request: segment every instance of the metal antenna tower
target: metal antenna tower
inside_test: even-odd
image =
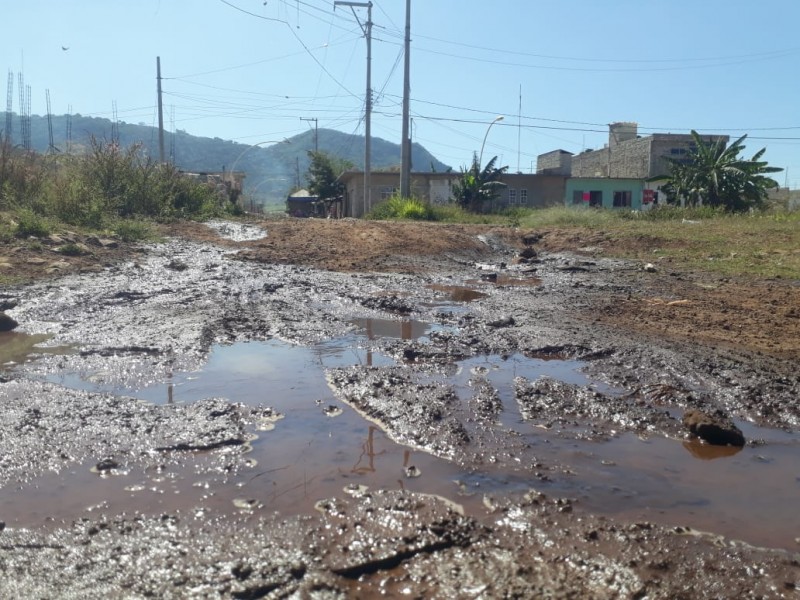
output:
[[[25,101],[25,133],[24,146],[26,150],[31,151],[31,86],[26,84]]]
[[[20,128],[20,133],[23,145],[25,144],[25,128],[26,130],[25,121],[24,109],[25,105],[25,99],[24,76],[22,72],[18,72],[19,94],[19,106]]]
[[[54,144],[52,121],[51,104],[50,92],[48,87],[46,90],[46,106],[47,110],[48,132],[48,137],[49,143],[48,152],[53,153],[58,151]]]
[[[116,100],[112,100],[112,122],[111,141],[115,144],[119,144],[119,125]]]
[[[72,134],[72,108],[71,103],[68,107],[66,118],[66,143],[67,153],[71,152]]]
[[[8,73],[7,95],[7,99],[5,121],[5,129],[4,133],[6,141],[10,143],[12,139],[12,129],[13,125],[12,112],[13,87],[14,83],[13,73],[10,69]]]

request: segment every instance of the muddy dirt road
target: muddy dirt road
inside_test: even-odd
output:
[[[0,290],[0,310],[19,326],[0,335],[0,597],[188,597],[643,598],[800,598],[800,404],[800,285],[795,281],[745,281],[677,271],[672,265],[610,259],[603,234],[482,227],[288,219],[248,224],[175,224],[161,243],[127,247],[112,240],[55,238],[41,243],[0,246],[0,266],[31,282]],[[86,252],[67,257],[52,252],[65,242],[84,245]]]

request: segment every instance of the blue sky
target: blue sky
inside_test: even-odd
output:
[[[800,188],[800,84],[798,80],[800,3],[793,0],[572,0],[565,2],[530,0],[412,0],[411,105],[413,139],[455,169],[468,164],[480,147],[491,120],[505,116],[489,130],[484,157],[496,155],[512,171],[530,172],[538,154],[559,148],[574,152],[606,143],[608,122],[637,121],[642,135],[657,132],[687,133],[689,129],[739,136],[748,133],[747,156],[766,146],[765,157],[772,165],[789,169],[775,178]],[[120,121],[156,125],[156,55],[161,57],[166,128],[253,144],[291,137],[315,126],[362,134],[366,80],[366,42],[352,9],[324,0],[85,0],[78,2],[27,0],[4,7],[0,54],[14,76],[13,111],[18,112],[18,72],[31,89],[32,113],[46,114],[45,91],[49,88],[53,114],[75,113],[111,118],[114,102]],[[373,0],[372,86],[375,100],[371,134],[395,142],[400,142],[405,0]],[[354,10],[363,24],[368,11],[358,8]]]

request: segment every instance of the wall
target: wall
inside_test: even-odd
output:
[[[571,173],[573,177],[602,177],[608,175],[609,153],[607,147],[601,150],[587,151],[572,157],[572,169]]]
[[[496,201],[496,208],[509,208],[518,207],[539,208],[550,206],[560,205],[564,196],[566,177],[561,175],[521,174],[506,174],[500,179],[508,185],[501,192]],[[522,190],[527,190],[527,202],[521,202]],[[515,201],[510,203],[511,190],[515,190]]]
[[[655,134],[652,137],[652,143],[650,161],[650,177],[669,175],[671,170],[671,164],[668,158],[680,160],[686,158],[689,150],[695,147],[694,139],[689,135],[683,134]],[[729,140],[729,136],[701,136],[702,140],[707,143],[713,143],[720,139],[727,143]]]
[[[572,177],[640,178],[645,179],[669,174],[671,165],[667,157],[678,159],[684,158],[690,148],[694,147],[693,137],[687,134],[655,134],[650,136],[614,142],[610,147],[573,156],[572,161]],[[729,140],[728,136],[702,136],[703,141]]]
[[[567,176],[571,175],[572,169],[572,154],[563,150],[555,150],[538,156],[536,173],[540,175],[560,175]]]

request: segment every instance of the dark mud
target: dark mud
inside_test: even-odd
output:
[[[78,511],[25,530],[0,511],[0,592],[7,597],[370,597],[380,595],[422,597],[761,598],[798,597],[800,522],[790,500],[798,494],[796,462],[780,471],[787,484],[773,493],[784,531],[759,538],[758,512],[738,528],[690,503],[685,521],[657,500],[649,516],[636,480],[614,502],[635,504],[634,511],[599,509],[592,498],[606,492],[575,482],[590,463],[602,475],[621,459],[601,458],[612,444],[635,440],[682,453],[684,462],[713,454],[683,423],[686,411],[698,411],[744,427],[745,449],[722,445],[714,461],[776,456],[797,458],[800,381],[795,361],[729,347],[717,348],[624,331],[591,316],[607,309],[609,296],[643,294],[650,276],[634,263],[531,252],[518,265],[516,248],[490,235],[461,252],[413,258],[415,273],[345,273],[260,261],[228,241],[215,244],[176,239],[141,249],[133,261],[3,291],[14,305],[5,312],[18,323],[15,351],[0,374],[3,416],[0,420],[0,490],[34,490],[54,473],[93,467],[96,476],[111,479],[132,471],[191,469],[213,490],[221,490],[253,467],[250,446],[288,401],[268,386],[243,402],[235,390],[178,403],[143,402],[132,393],[203,369],[217,346],[276,340],[306,348],[345,338],[360,348],[356,363],[325,368],[333,396],[319,399],[335,423],[339,399],[402,446],[455,464],[468,477],[444,499],[414,486],[363,490],[357,482],[319,501],[305,516],[274,514],[258,508],[260,499],[244,496],[226,512],[204,510],[204,497],[171,504],[167,509],[144,505],[118,511],[99,502],[90,512]],[[242,243],[269,244],[255,232],[216,224],[216,229]],[[741,494],[755,477],[747,471],[730,483],[729,495]],[[404,463],[406,481],[425,482],[426,470]],[[262,452],[282,453],[264,435]],[[676,493],[664,479],[663,497]],[[37,336],[32,346],[19,335]],[[495,478],[512,484],[491,487]]]

